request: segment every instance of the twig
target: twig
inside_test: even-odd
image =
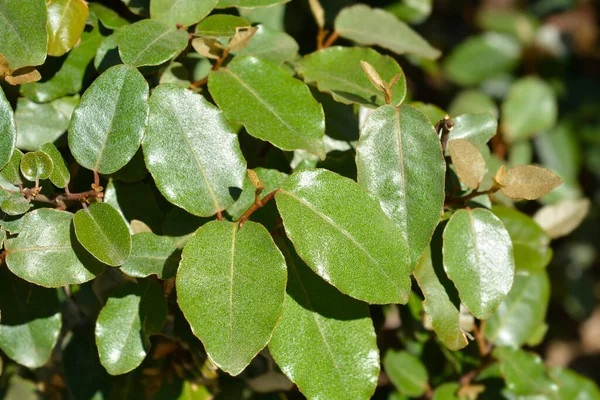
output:
[[[323,49],[328,48],[337,40],[339,36],[338,32],[333,32],[325,42],[322,47]]]
[[[447,145],[449,139],[449,135],[454,126],[454,122],[450,119],[449,115],[445,115],[443,119],[438,122],[435,127],[436,133],[440,134],[440,139],[442,147],[443,153],[445,153]]]
[[[323,49],[325,39],[328,32],[328,31],[321,28],[320,28],[318,33],[317,36],[317,50],[319,50]]]
[[[483,334],[485,327],[485,320],[484,320],[480,322],[480,327],[479,329],[475,323],[473,326],[473,330],[479,350],[480,353],[482,357],[486,357],[487,356],[489,352],[489,348],[487,343],[483,335]]]
[[[474,191],[472,192],[468,195],[460,198],[454,199],[450,199],[445,202],[446,205],[460,205],[465,204],[472,199],[479,196],[492,194],[499,190],[501,188],[494,186],[493,187],[487,190],[483,191]]]
[[[219,70],[222,66],[222,65],[228,56],[230,51],[227,47],[221,56],[216,62],[214,66],[213,66],[211,70],[215,71]],[[203,78],[190,84],[190,88],[197,88],[206,85],[208,81],[208,76],[207,76]]]
[[[459,382],[462,387],[467,386],[471,384],[471,383],[479,374],[482,371],[494,362],[494,359],[490,357],[485,357],[487,358],[482,359],[481,363],[474,369],[465,374],[460,378]]]
[[[256,210],[263,207],[267,203],[272,199],[279,190],[280,189],[276,189],[268,194],[261,200],[258,196],[255,199],[255,201],[237,221],[239,224],[240,229],[243,225]]]

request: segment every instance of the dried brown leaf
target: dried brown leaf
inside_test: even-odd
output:
[[[223,51],[223,47],[215,38],[209,38],[200,37],[192,39],[192,46],[196,52],[202,56],[212,59],[219,59]]]
[[[453,163],[457,174],[460,180],[471,189],[475,190],[479,187],[480,183],[484,176],[486,171],[486,163],[481,153],[474,144],[465,139],[456,139],[448,141],[448,145]]]
[[[6,82],[14,86],[21,84],[29,83],[39,81],[41,78],[41,74],[33,67],[24,67],[16,70],[12,72],[12,75],[5,77]]]
[[[240,51],[244,49],[257,31],[259,27],[253,26],[248,27],[236,27],[236,33],[229,43],[228,50],[235,51]]]
[[[320,0],[309,0],[309,4],[314,18],[319,28],[323,29],[325,25],[325,13],[323,8],[319,1]]]
[[[503,194],[512,199],[519,199],[534,200],[545,195],[562,184],[562,179],[551,171],[543,167],[534,165],[519,165],[511,168],[505,172],[504,176],[496,176],[496,180],[502,185],[501,190]]]

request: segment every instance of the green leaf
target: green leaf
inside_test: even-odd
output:
[[[238,8],[239,15],[255,24],[260,24],[272,31],[284,31],[284,23],[286,3],[280,3],[272,6],[260,8]]]
[[[150,14],[150,0],[121,0],[129,9],[133,13],[140,16],[148,17]]]
[[[499,112],[498,108],[493,99],[486,94],[478,90],[463,90],[453,100],[449,107],[449,112],[451,116],[455,116],[468,113],[481,114],[492,114],[497,119]]]
[[[32,211],[25,216],[19,235],[6,241],[6,246],[8,253],[6,261],[10,270],[19,277],[35,284],[46,287],[58,287],[70,284],[78,284],[91,280],[104,271],[104,266],[98,262],[82,248],[76,239],[72,226],[73,214],[52,209],[43,208]]]
[[[150,15],[152,19],[163,23],[171,28],[175,28],[179,24],[185,27],[192,25],[200,21],[210,13],[217,4],[218,0],[180,0],[176,1],[170,0],[152,0],[150,3]]]
[[[251,180],[246,176],[240,196],[235,203],[230,206],[227,210],[227,213],[235,220],[241,217],[248,208],[254,204],[256,189]],[[271,192],[279,188],[287,176],[287,174],[281,172],[273,169],[258,168],[252,171],[254,171],[263,184],[264,188],[260,196],[261,200]]]
[[[277,4],[286,3],[291,0],[218,0],[217,8],[237,7],[244,8],[269,7]]]
[[[413,107],[405,105],[398,108],[387,105],[376,109],[368,118],[363,126],[357,149],[356,159],[358,174],[358,182],[377,198],[385,214],[394,221],[409,245],[412,264],[416,264],[423,251],[429,242],[442,213],[444,198],[445,165],[440,142],[431,124],[423,114]]]
[[[201,96],[190,91],[171,84],[156,87],[150,99],[150,119],[143,145],[146,164],[154,179],[159,190],[169,201],[193,214],[201,216],[210,216],[225,209],[234,202],[233,194],[237,189],[241,188],[246,171],[246,165],[240,149],[237,137],[220,111]]]
[[[0,309],[2,313],[2,318],[0,326],[0,349],[9,357],[25,367],[32,368],[39,368],[48,362],[53,348],[57,342],[61,328],[61,314],[56,290],[48,289],[33,285],[16,277],[6,268],[0,268]]]
[[[269,351],[281,369],[291,380],[297,384],[301,392],[309,398],[346,399],[370,399],[375,389],[379,372],[379,354],[375,341],[376,337],[367,305],[344,295],[324,281],[311,270],[306,265],[293,250],[290,243],[281,241],[279,245],[285,256],[289,271],[288,285],[282,317],[269,344]]]
[[[526,275],[517,273],[513,286],[506,298],[500,305],[494,315],[487,320],[485,335],[490,342],[500,346],[518,347],[524,345],[538,326],[544,324],[550,293],[550,283],[546,271],[537,271]]]
[[[383,304],[390,303],[407,303],[410,290],[411,261],[408,247],[400,229],[381,211],[377,201],[355,182],[326,170],[307,170],[295,173],[286,180],[275,197],[287,234],[301,258],[321,277],[349,296],[371,303]]]
[[[16,185],[22,183],[20,172],[20,165],[23,155],[22,151],[15,149],[12,154],[8,163],[0,170],[0,174],[5,180],[11,184]]]
[[[498,126],[497,118],[490,114],[486,113],[482,114],[464,114],[452,118],[454,125],[449,137],[450,140],[455,139],[465,139],[477,146],[484,145],[496,134]]]
[[[105,27],[111,29],[117,29],[130,23],[127,20],[119,15],[116,11],[101,4],[92,2],[88,4],[89,11],[96,15],[96,16]]]
[[[383,362],[384,369],[388,377],[394,385],[401,393],[411,397],[419,397],[423,395],[428,385],[428,374],[422,362],[417,358],[406,351],[397,351],[390,348],[386,353]]]
[[[75,214],[74,221],[75,233],[78,240],[86,250],[103,263],[113,266],[118,266],[123,264],[130,255],[132,243],[131,236],[129,230],[122,217],[117,210],[110,205],[105,203],[95,203],[90,206],[79,211]]]
[[[537,354],[526,352],[520,349],[514,349],[506,347],[499,347],[494,350],[493,355],[500,361],[502,374],[510,391],[518,395],[533,395],[540,394],[548,396],[550,398],[555,398],[558,387],[547,375],[543,362]]]
[[[160,22],[152,20],[142,20],[128,26],[123,27],[119,32],[118,40],[120,56],[124,63],[135,67],[159,65],[167,61],[186,48],[189,39],[187,32],[167,26]]]
[[[428,119],[434,127],[439,121],[443,120],[447,113],[443,110],[437,106],[432,104],[420,102],[411,102],[410,105],[416,108],[424,114]]]
[[[179,254],[175,245],[170,238],[156,235],[150,232],[142,232],[132,236],[132,248],[131,253],[127,260],[121,267],[121,271],[130,276],[140,278],[149,276],[155,274],[160,279],[168,279],[174,277],[179,261]]]
[[[247,221],[242,228],[231,222],[211,221],[200,228],[184,248],[176,282],[178,302],[195,335],[201,339],[210,358],[220,368],[232,375],[241,373],[259,351],[263,349],[269,341],[282,312],[285,292],[286,270],[284,259],[268,232],[262,225]]]
[[[216,14],[208,17],[200,22],[196,27],[194,33],[199,36],[218,38],[222,37],[229,38],[235,35],[237,27],[244,27],[249,26],[252,24],[245,19],[237,16],[225,14]]]
[[[571,370],[559,367],[554,367],[549,370],[549,374],[558,386],[558,394],[560,399],[589,400],[596,400],[600,399],[600,391],[595,383],[590,379],[578,374]]]
[[[112,376],[126,373],[138,367],[144,359],[150,346],[149,336],[160,331],[167,317],[167,305],[160,285],[155,281],[148,280],[138,284],[128,283],[111,295],[99,314],[95,330],[97,347],[101,363]]]
[[[460,388],[460,384],[453,382],[449,383],[445,383],[436,388],[433,395],[432,400],[460,400],[457,393]]]
[[[111,67],[122,63],[118,50],[118,39],[119,31],[115,31],[115,32],[105,38],[101,43],[97,49],[96,54],[94,58],[94,66],[99,73],[101,73]]]
[[[248,44],[244,49],[232,53],[239,56],[244,55],[254,56],[281,66],[284,61],[293,60],[297,55],[299,48],[298,44],[294,38],[286,33],[272,30],[263,25],[259,25],[257,30]]]
[[[350,7],[344,8],[335,19],[335,31],[342,37],[356,42],[363,45],[377,45],[399,54],[413,54],[428,59],[436,59],[441,55],[440,51],[434,48],[424,39],[404,22],[399,20],[392,14],[386,11],[361,4]]]
[[[141,144],[148,118],[148,85],[141,73],[135,68],[124,65],[118,65],[110,68],[94,81],[82,97],[80,104],[75,108],[69,128],[69,146],[74,157],[81,166],[105,174],[113,173],[127,164],[133,157]]]
[[[19,98],[17,101],[17,106],[15,114],[15,120],[17,128],[17,135],[16,146],[21,149],[31,151],[39,150],[41,145],[48,142],[53,143],[67,130],[72,112],[79,101],[78,95],[73,97],[64,97],[48,103],[38,103],[25,98]]]
[[[430,244],[425,250],[414,271],[414,275],[424,296],[423,307],[429,318],[435,332],[445,346],[452,350],[458,350],[467,346],[468,342],[463,332],[459,326],[459,318],[460,302],[455,287],[446,275],[443,268],[442,247],[442,233],[446,224],[440,224],[434,234]]]
[[[83,0],[50,0],[47,6],[47,21],[46,28],[48,32],[48,55],[57,57],[65,54],[76,44],[84,30],[89,11],[87,3]]]
[[[508,36],[500,34],[488,32],[477,36],[472,36],[467,39],[454,48],[444,62],[444,68],[450,80],[458,84],[465,86],[470,86],[475,85],[485,80],[496,76],[502,73],[510,71],[515,68],[519,61],[521,50],[519,43],[514,39]]]
[[[70,173],[61,154],[56,147],[56,146],[51,143],[46,143],[41,146],[41,150],[47,154],[52,160],[53,166],[52,172],[49,177],[50,181],[56,186],[60,188],[63,188],[67,186],[70,180]]]
[[[71,95],[77,93],[82,89],[86,76],[87,65],[93,60],[97,49],[104,37],[100,33],[99,29],[96,25],[91,32],[84,31],[81,36],[81,42],[68,53],[58,72],[49,74],[51,78],[43,82],[37,82],[21,85],[21,93],[33,101],[43,103],[58,99],[67,95]]]
[[[7,195],[0,203],[0,207],[2,211],[10,216],[16,216],[21,215],[25,213],[29,210],[31,206],[30,202],[25,199],[19,192],[13,192]]]
[[[190,79],[189,72],[185,66],[181,63],[177,62],[171,62],[167,68],[165,69],[160,78],[159,84],[171,83],[183,88],[189,88],[191,83]]]
[[[269,142],[284,150],[304,149],[324,159],[325,155],[323,140],[325,124],[322,106],[312,97],[307,86],[273,64],[251,56],[241,56],[236,58],[224,68],[210,73],[208,83],[210,92],[216,102],[223,111],[228,120],[244,125],[250,135]]]
[[[543,131],[551,128],[555,125],[557,117],[557,102],[556,97],[551,87],[546,82],[539,78],[535,77],[525,77],[517,81],[512,85],[506,98],[502,104],[502,127],[505,139],[510,142],[519,139],[523,139],[531,137]]]
[[[492,211],[503,223],[511,238],[513,245],[515,264],[516,269],[535,272],[544,269],[551,259],[552,253],[549,247],[550,243],[550,239],[546,233],[540,228],[532,218],[516,210],[500,206],[494,206]]]
[[[20,167],[22,175],[29,181],[37,181],[40,179],[47,179],[53,171],[53,164],[52,160],[48,154],[42,151],[28,152],[22,157]]]
[[[351,48],[337,46],[315,52],[304,57],[298,65],[298,71],[307,83],[316,83],[320,91],[327,92],[331,94],[335,100],[348,104],[355,103],[371,107],[386,104],[384,96],[378,89],[373,86],[361,67],[361,61],[365,61],[372,65],[387,83],[395,76],[400,74],[401,78],[393,89],[393,105],[401,105],[406,95],[406,82],[403,71],[395,60],[391,57],[382,55],[372,49],[355,47]]]
[[[6,98],[2,89],[0,87],[0,171],[7,165],[11,158],[15,149],[17,133],[12,107]]]
[[[461,299],[476,318],[485,319],[491,316],[506,296],[512,285],[515,270],[512,243],[508,233],[499,219],[487,209],[479,209],[467,210],[463,209],[455,212],[452,216],[444,231],[443,238],[444,269],[457,288]]]
[[[46,25],[47,13],[45,0],[18,1],[8,1],[4,0],[0,6],[0,36],[2,39],[0,46],[0,54],[4,55],[9,63],[9,67],[14,70],[26,66],[42,65],[46,59],[47,40]]]
[[[534,17],[527,14],[519,10],[507,8],[503,9],[482,8],[476,16],[477,24],[485,30],[489,30],[502,33],[508,34],[516,38],[522,43],[526,45],[531,45],[535,38],[536,31],[539,24]]]

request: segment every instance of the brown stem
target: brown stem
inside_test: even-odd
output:
[[[101,186],[100,185],[100,177],[97,170],[95,170],[93,171],[94,175],[94,185],[97,187]]]
[[[318,33],[317,36],[317,50],[319,50],[323,49],[325,39],[328,32],[328,31],[321,28],[320,28]]]
[[[222,221],[223,219],[221,210],[217,210],[216,216],[217,214],[217,219],[218,221]]]
[[[192,83],[191,83],[190,87],[193,88],[197,88],[206,85],[208,80],[208,76],[205,77]]]
[[[499,190],[499,187],[493,186],[493,187],[487,190],[483,191],[474,191],[472,192],[468,195],[460,198],[454,199],[450,199],[445,202],[446,205],[460,205],[465,204],[472,199],[481,195],[485,195],[492,194]]]
[[[239,224],[240,229],[243,225],[256,210],[263,207],[267,203],[272,199],[279,190],[280,189],[276,189],[265,196],[262,200],[258,198],[255,201],[237,221]]]
[[[442,146],[443,154],[445,154],[447,145],[449,139],[449,135],[454,126],[454,122],[450,119],[449,115],[445,115],[445,117],[437,123],[435,127],[436,133],[441,133],[440,141]]]
[[[462,387],[467,386],[471,384],[471,383],[479,374],[482,371],[495,361],[490,357],[486,357],[480,362],[479,366],[465,374],[460,378],[459,382]]]
[[[486,357],[487,356],[489,352],[489,348],[487,343],[483,335],[485,327],[485,320],[484,320],[480,322],[480,328],[479,326],[478,328],[476,324],[473,325],[473,330],[479,350],[480,353],[482,357]]]
[[[323,45],[322,49],[328,48],[337,40],[339,36],[338,32],[333,32],[325,42]]]
[[[230,51],[227,47],[221,56],[214,65],[211,70],[215,71],[219,70],[222,66],[222,65],[228,56]],[[190,88],[197,88],[206,85],[208,81],[208,76],[207,76],[203,78],[190,84]]]

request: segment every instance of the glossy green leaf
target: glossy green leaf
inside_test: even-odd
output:
[[[549,249],[550,239],[546,233],[538,226],[532,218],[514,209],[500,206],[495,206],[492,211],[503,223],[511,238],[513,245],[516,270],[533,271],[538,271],[544,269],[549,262],[553,252]]]
[[[396,224],[409,244],[412,265],[416,264],[423,251],[429,242],[442,213],[444,198],[445,165],[440,142],[431,124],[421,112],[410,106],[405,105],[398,108],[386,105],[372,112],[363,126],[356,157],[359,184],[364,187],[378,199],[382,209]]]
[[[475,317],[482,319],[486,319],[491,316],[509,292],[513,282],[515,266],[511,238],[500,220],[488,210],[479,208],[471,210],[458,210],[452,216],[444,231],[443,238],[443,258],[444,268],[448,276],[454,283],[461,299]]]
[[[494,350],[493,355],[500,361],[502,374],[510,391],[518,395],[545,395],[551,398],[555,398],[558,387],[548,376],[541,358],[536,354],[519,349],[514,349],[506,347],[499,347]]]
[[[553,127],[557,118],[557,102],[556,97],[551,87],[546,82],[539,78],[535,77],[526,77],[519,80],[512,85],[508,94],[502,105],[502,126],[505,139],[511,141],[532,137],[542,131]]]
[[[0,198],[0,208],[2,211],[10,216],[14,216],[21,215],[25,213],[29,210],[31,206],[30,202],[25,199],[19,192],[13,192],[9,194],[4,198]]]
[[[386,7],[386,9],[402,20],[412,24],[418,24],[423,22],[431,14],[433,6],[433,0],[401,0]]]
[[[449,137],[450,140],[455,139],[465,139],[477,146],[486,144],[497,132],[498,124],[497,118],[490,114],[486,113],[482,114],[464,114],[452,118],[454,125]]]
[[[217,5],[218,0],[180,0],[176,1],[170,0],[152,0],[150,3],[150,15],[152,19],[163,23],[169,27],[174,28],[179,24],[185,27],[192,25],[200,21],[210,13],[213,8]]]
[[[571,370],[564,368],[554,367],[549,370],[549,374],[558,386],[558,394],[561,400],[571,399],[576,400],[596,400],[600,399],[600,391],[595,383],[590,379],[578,374]]]
[[[43,288],[29,283],[16,277],[6,268],[0,268],[0,308],[2,317],[0,325],[0,348],[6,355],[20,364],[32,369],[41,367],[48,362],[53,348],[57,342],[61,328],[61,314],[56,290]]]
[[[210,73],[208,83],[210,92],[216,102],[223,111],[228,120],[244,125],[250,135],[269,142],[284,150],[304,149],[322,158],[326,157],[323,141],[325,124],[322,106],[312,97],[307,86],[290,76],[283,70],[270,63],[251,56],[241,56],[236,58],[224,68]]]
[[[172,62],[164,71],[160,77],[159,84],[171,83],[183,88],[189,88],[191,83],[189,72],[187,68],[181,63],[177,62]]]
[[[424,39],[404,22],[399,20],[392,13],[360,4],[345,8],[339,13],[335,20],[335,31],[342,37],[356,42],[363,45],[377,45],[399,54],[413,54],[428,59],[436,59],[441,55],[440,51],[434,48]]]
[[[330,93],[336,100],[347,104],[356,103],[371,107],[386,104],[383,93],[374,87],[361,67],[361,61],[366,61],[374,67],[384,81],[388,82],[399,73],[401,77],[394,87],[393,92],[393,105],[400,105],[406,96],[406,83],[403,71],[395,60],[391,57],[382,55],[372,49],[355,47],[351,48],[337,46],[315,52],[303,58],[298,66],[298,71],[307,83],[316,83],[320,91]]]
[[[127,259],[131,251],[132,241],[129,230],[122,217],[117,210],[110,205],[105,203],[94,203],[88,207],[78,211],[75,215],[74,220],[75,233],[78,241],[82,244],[84,248],[100,261],[111,266],[118,266],[123,264]]]
[[[254,204],[256,189],[249,178],[246,176],[240,196],[235,203],[230,206],[227,210],[227,212],[234,220],[240,218],[247,209]],[[272,169],[258,168],[254,170],[263,184],[264,188],[260,195],[261,200],[271,192],[279,188],[287,176],[287,174]]]
[[[236,55],[247,55],[257,57],[271,62],[278,65],[282,64],[284,61],[293,60],[297,55],[299,48],[298,44],[294,38],[286,33],[272,30],[263,25],[259,25],[258,29],[246,47],[243,50],[232,52]]]
[[[61,56],[70,50],[76,44],[84,30],[89,11],[87,3],[83,0],[50,0],[47,5],[47,23],[46,27],[48,32],[48,55],[55,56]]]
[[[419,359],[406,351],[397,351],[390,348],[386,353],[383,362],[384,369],[389,379],[400,392],[411,397],[419,397],[423,395],[428,384],[429,377],[424,365]]]
[[[52,160],[48,154],[42,151],[28,152],[22,157],[20,167],[22,175],[29,181],[37,181],[40,179],[47,179],[53,171],[53,164]]]
[[[16,185],[22,182],[20,171],[20,165],[23,154],[19,149],[15,149],[12,154],[8,163],[0,170],[0,174],[3,179],[11,184]]]
[[[86,71],[89,63],[93,60],[97,49],[104,37],[100,33],[99,29],[96,25],[92,30],[88,32],[84,31],[81,36],[81,42],[68,53],[58,72],[50,74],[50,79],[40,82],[29,83],[21,86],[21,93],[25,96],[34,101],[42,103],[58,99],[67,95],[77,94],[81,90],[86,79]]]
[[[13,112],[10,103],[8,102],[2,89],[0,87],[0,171],[9,162],[15,148],[17,133]]]
[[[47,15],[46,4],[44,0],[19,1],[13,1],[3,0],[0,4],[0,37],[2,38],[0,46],[0,54],[4,55],[9,63],[9,67],[14,70],[26,66],[33,66],[43,64],[46,58],[47,41],[46,24]]]
[[[367,305],[342,294],[315,274],[298,256],[293,250],[290,243],[282,240],[279,244],[286,258],[289,272],[288,287],[282,316],[269,344],[269,351],[281,369],[299,388],[308,398],[347,399],[370,399],[374,391],[379,373],[379,354],[375,341],[375,334]]]
[[[249,26],[252,24],[245,19],[237,16],[225,14],[216,14],[208,17],[196,25],[194,33],[199,36],[216,38],[223,37],[229,38],[235,35],[237,27],[244,27]]]
[[[187,32],[167,26],[160,22],[152,20],[142,20],[122,28],[119,32],[118,40],[120,56],[124,63],[135,67],[159,65],[167,61],[181,51],[184,50],[188,43],[188,36]]]
[[[79,97],[66,97],[47,103],[37,103],[26,98],[22,98],[18,99],[15,115],[15,120],[17,128],[17,137],[16,146],[21,149],[31,151],[39,150],[41,145],[48,142],[53,143],[67,130],[72,111],[79,102]]]
[[[178,302],[195,335],[201,339],[209,356],[217,366],[234,376],[242,372],[259,351],[263,349],[269,341],[282,312],[285,292],[286,276],[285,261],[268,232],[262,225],[248,221],[240,228],[236,223],[213,221],[202,226],[190,240],[184,248],[176,282]]]
[[[550,284],[546,271],[538,271],[528,275],[522,274],[516,274],[513,286],[506,298],[500,305],[494,315],[487,320],[485,335],[490,342],[500,346],[520,347],[528,341],[535,329],[544,323],[550,294]]]
[[[377,201],[355,182],[326,170],[308,170],[295,173],[286,180],[275,197],[287,234],[301,258],[321,277],[349,296],[371,303],[383,304],[390,303],[407,303],[410,290],[410,274],[412,270],[408,246],[401,231],[381,210]]]
[[[451,116],[456,116],[469,113],[478,114],[485,114],[483,113],[491,114],[497,119],[499,112],[498,108],[493,99],[486,94],[478,90],[463,90],[453,100],[449,107],[449,112]]]
[[[160,331],[167,317],[167,305],[160,285],[155,281],[148,280],[139,284],[129,283],[119,289],[110,297],[98,316],[95,331],[97,345],[101,363],[111,375],[123,374],[137,368],[145,358],[150,345],[149,336]]]
[[[129,24],[129,22],[124,18],[120,16],[117,12],[110,8],[99,3],[92,2],[88,4],[89,11],[95,14],[104,26],[110,29],[116,29]]]
[[[439,121],[443,120],[447,113],[443,110],[437,106],[429,103],[417,102],[411,102],[410,105],[416,108],[424,114],[428,119],[434,127]]]
[[[132,236],[132,248],[131,253],[127,260],[120,268],[121,271],[130,276],[139,278],[143,277],[147,277],[154,274],[160,279],[168,279],[174,277],[179,261],[179,254],[175,245],[170,238],[156,235],[150,232],[142,232]]]
[[[260,24],[269,29],[275,31],[284,31],[284,24],[286,4],[284,3],[280,3],[269,7],[253,8],[238,8],[238,11],[241,16],[255,24]]]
[[[504,9],[500,8],[482,8],[477,15],[476,19],[479,26],[485,30],[498,32],[508,34],[514,37],[524,44],[529,45],[534,41],[537,28],[539,24],[534,17],[527,14],[519,10],[508,8]]]
[[[461,386],[458,383],[452,382],[450,383],[445,383],[436,388],[433,395],[432,400],[460,400],[457,393]]]
[[[150,119],[143,145],[146,164],[162,194],[171,202],[193,214],[201,216],[211,216],[233,204],[234,200],[233,194],[242,187],[246,167],[237,138],[220,110],[213,106],[200,95],[168,83],[155,88],[150,99]]]
[[[244,8],[265,7],[269,7],[277,4],[286,3],[291,0],[218,0],[217,8],[237,7]]]
[[[73,214],[52,209],[43,208],[28,213],[25,217],[19,235],[6,241],[6,246],[8,251],[7,264],[10,270],[19,277],[35,284],[46,287],[58,287],[70,284],[77,284],[91,280],[104,271],[104,266],[88,254],[76,240],[72,225]]]
[[[470,37],[453,49],[444,62],[444,67],[449,79],[454,82],[461,85],[468,86],[474,85],[500,74],[511,71],[518,63],[520,56],[521,48],[518,42],[511,37],[500,34],[488,32],[477,36]]]
[[[141,143],[145,130],[148,117],[148,85],[141,73],[132,67],[124,65],[118,65],[107,70],[99,77],[94,82],[83,95],[80,103],[74,111],[69,128],[69,146],[72,153],[77,162],[84,167],[105,174],[113,173],[127,164],[135,154]]]
[[[56,146],[51,143],[46,143],[41,146],[41,150],[47,154],[52,160],[53,166],[52,172],[49,177],[50,181],[56,186],[60,188],[63,188],[67,186],[70,180],[70,173],[61,154],[56,147]]]
[[[118,39],[119,31],[115,31],[114,33],[106,37],[101,43],[97,49],[96,54],[94,58],[94,66],[99,73],[101,73],[111,67],[122,63],[118,50]]]
[[[452,350],[457,350],[465,347],[468,343],[467,338],[459,326],[459,306],[460,301],[454,286],[447,276],[443,268],[442,247],[442,235],[445,224],[440,224],[436,230],[430,244],[425,250],[414,271],[414,275],[424,296],[423,307],[429,318],[435,332],[445,346]]]

